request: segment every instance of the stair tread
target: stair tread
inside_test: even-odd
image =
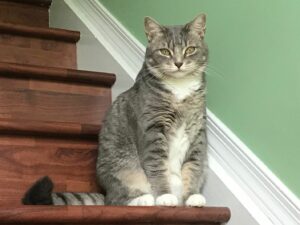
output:
[[[21,64],[0,62],[0,76],[10,77],[11,76],[19,78],[29,78],[45,80],[55,80],[73,83],[82,83],[95,86],[104,86],[111,87],[114,83],[116,78],[114,74],[101,72],[87,71],[81,70],[60,68],[52,67],[48,67],[32,65],[25,65]]]
[[[80,39],[80,32],[63,29],[53,28],[49,28],[37,27],[22,25],[17,24],[7,23],[0,22],[0,33],[9,34],[14,34],[23,36],[27,36],[40,38],[52,40],[58,40],[75,43]]]
[[[0,1],[14,2],[22,4],[27,4],[39,6],[49,8],[52,2],[52,0],[2,0]]]
[[[169,224],[178,224],[182,223],[189,224],[193,224],[201,222],[212,223],[220,223],[227,222],[230,217],[230,210],[225,207],[209,207],[199,208],[177,207],[139,207],[117,206],[36,206],[22,206],[18,207],[0,207],[0,224],[13,223],[47,223],[52,224],[58,222],[61,224],[68,224],[72,223],[81,224],[85,224],[89,223],[94,224],[123,223],[127,224],[132,222],[141,224],[158,223],[165,222]]]
[[[61,137],[62,136],[76,136],[87,137],[96,139],[98,138],[98,134],[101,128],[101,125],[89,124],[85,124],[66,122],[59,122],[37,121],[12,119],[0,118],[0,134],[13,134],[34,135],[38,135],[43,136],[41,135],[57,136]]]

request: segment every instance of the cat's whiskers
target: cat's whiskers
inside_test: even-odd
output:
[[[179,88],[172,84],[168,82],[167,81],[169,77],[167,74],[174,73],[174,71],[172,70],[170,71],[165,68],[163,68],[160,66],[150,66],[148,63],[144,71],[146,71],[150,72],[153,76],[145,76],[139,77],[136,81],[136,82],[140,80],[141,79],[143,79],[148,82],[154,79],[155,79],[155,77],[159,78],[160,80],[164,80],[167,85],[173,89],[180,91],[180,88]],[[190,65],[186,65],[185,68],[186,71],[194,71],[190,74],[186,76],[201,76],[202,73],[206,72],[206,70],[208,67],[207,63],[204,64],[200,66]],[[190,87],[187,89],[191,91],[194,89],[191,87]],[[184,76],[180,78],[174,78],[177,79],[183,79],[185,78]],[[150,87],[152,90],[151,84]],[[201,71],[200,69],[201,67]]]
[[[207,65],[206,67],[206,71],[205,71],[209,76],[213,76],[216,75],[223,79],[225,78],[224,74],[218,70],[218,69],[211,65]],[[211,73],[210,71],[211,69]]]
[[[179,90],[181,89],[171,83],[169,81],[168,83],[168,78],[170,78],[166,75],[164,75],[161,79],[165,81],[165,85],[166,84],[173,89],[177,91],[181,91]],[[184,79],[188,76],[188,77],[192,77],[201,76],[204,71],[197,70],[193,70],[195,71],[193,72],[185,77],[177,78],[173,78],[176,79]],[[195,88],[189,87],[188,86],[188,90],[193,91],[194,89]]]

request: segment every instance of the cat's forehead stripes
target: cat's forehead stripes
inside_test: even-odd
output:
[[[182,26],[174,26],[172,27],[168,27],[167,29],[166,38],[168,43],[168,47],[174,50],[175,46],[186,46],[187,40],[186,34],[184,31]]]

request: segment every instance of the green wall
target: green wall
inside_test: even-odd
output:
[[[181,24],[190,20],[200,12],[205,12],[207,16],[207,34],[206,39],[210,49],[210,67],[208,71],[208,107],[215,114],[282,180],[296,195],[300,196],[300,74],[300,0],[250,0],[246,1],[234,0],[221,1],[211,0],[100,0],[125,27],[144,44],[146,44],[143,29],[143,16],[152,16],[163,24]]]

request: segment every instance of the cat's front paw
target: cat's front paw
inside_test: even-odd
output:
[[[190,196],[188,196],[190,197],[186,200],[185,205],[191,207],[202,207],[206,204],[206,200],[204,196],[200,194],[194,194]]]
[[[155,200],[153,196],[154,195],[148,194],[144,194],[146,195],[143,195],[139,197],[135,198],[128,203],[128,206],[154,206],[155,204]]]
[[[157,197],[156,201],[156,205],[163,206],[177,206],[179,204],[178,200],[176,196],[172,194],[164,194],[162,195],[158,197]]]

